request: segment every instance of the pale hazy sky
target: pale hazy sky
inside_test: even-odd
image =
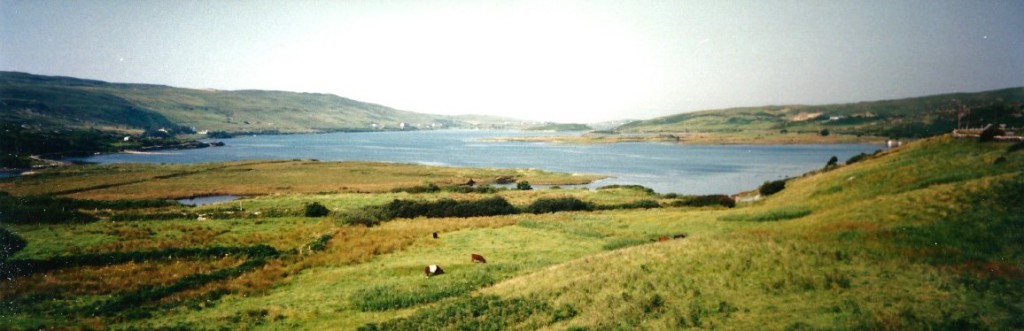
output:
[[[639,119],[703,109],[774,104],[814,104],[873,100],[952,92],[968,92],[1024,85],[1024,1],[896,1],[436,1],[0,1],[0,70],[193,88],[262,89],[328,93],[412,111],[442,114],[489,114],[536,120],[587,122],[629,118]]]

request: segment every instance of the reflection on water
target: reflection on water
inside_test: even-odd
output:
[[[208,196],[189,198],[179,199],[175,200],[182,205],[193,206],[198,206],[217,203],[231,201],[241,198],[239,196],[229,195],[215,195],[213,196]]]

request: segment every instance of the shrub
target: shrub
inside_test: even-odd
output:
[[[432,182],[427,183],[418,186],[420,187],[404,188],[396,188],[390,191],[393,193],[408,193],[412,194],[427,193],[433,193],[440,192],[441,188],[436,184]]]
[[[627,209],[645,209],[660,208],[661,206],[659,203],[653,200],[649,200],[648,199],[614,205],[602,206],[595,206],[596,209],[606,210]]]
[[[604,186],[597,189],[599,190],[620,189],[624,189],[641,191],[648,194],[653,195],[656,193],[653,189],[640,185],[622,185],[616,184],[612,185]]]
[[[766,182],[759,187],[759,193],[763,196],[768,196],[776,193],[783,190],[785,187],[786,179],[782,179],[784,180],[768,181]]]
[[[305,217],[323,217],[329,215],[330,211],[328,208],[317,202],[313,202],[305,205]]]
[[[822,129],[819,133],[820,136],[826,136],[830,135],[830,131],[827,129]]]
[[[832,156],[828,161],[826,165],[826,169],[829,168],[837,166],[838,160],[837,156]]]
[[[96,221],[96,217],[83,213],[78,210],[77,200],[68,198],[58,198],[47,196],[30,196],[18,197],[6,195],[0,195],[0,223],[21,224],[48,223],[84,223]]]
[[[309,245],[310,250],[315,251],[321,251],[325,250],[328,242],[333,238],[333,234],[324,234],[314,241]]]
[[[4,261],[9,257],[13,255],[27,246],[26,241],[22,238],[4,228],[0,228],[0,261]]]
[[[1010,153],[1016,152],[1016,151],[1024,149],[1024,140],[1013,145],[1008,148],[1007,152]]]
[[[1001,136],[1006,133],[995,125],[989,125],[980,133],[979,138],[979,142],[989,142],[994,141],[996,136]]]
[[[862,153],[855,155],[851,157],[845,162],[847,165],[862,161],[869,157],[869,155],[865,153],[862,152]]]
[[[675,202],[672,205],[678,207],[684,206],[693,207],[699,207],[719,205],[730,208],[735,207],[736,204],[734,199],[727,195],[720,195],[711,195],[691,196]]]
[[[525,181],[521,181],[517,183],[516,188],[519,190],[532,190],[532,187],[529,182]]]
[[[363,225],[369,227],[375,226],[384,221],[392,219],[386,211],[384,206],[373,206],[361,209],[345,212],[341,217],[346,224],[355,225]]]
[[[543,198],[535,201],[526,207],[525,211],[532,214],[552,213],[562,211],[590,211],[594,209],[593,205],[585,202],[573,197],[563,197],[561,198]]]

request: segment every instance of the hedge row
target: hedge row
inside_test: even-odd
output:
[[[81,266],[100,266],[117,264],[129,262],[136,262],[171,259],[176,258],[211,258],[232,255],[244,255],[251,259],[263,259],[277,256],[281,253],[272,247],[264,244],[244,247],[232,247],[214,246],[203,248],[168,248],[159,250],[147,251],[115,252],[92,254],[84,254],[54,257],[47,259],[25,259],[9,260],[0,264],[0,270],[6,270],[11,277],[28,275],[57,269]]]

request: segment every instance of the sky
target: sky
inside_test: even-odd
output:
[[[588,123],[627,119],[644,119],[699,110],[746,106],[856,102],[1024,86],[1024,1],[975,0],[739,1],[105,1],[0,0],[0,70],[125,82],[226,90],[255,89],[326,93],[421,113],[497,115],[527,120]]]

